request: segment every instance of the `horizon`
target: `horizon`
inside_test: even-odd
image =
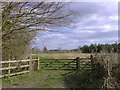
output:
[[[80,46],[94,44],[94,43],[99,44],[97,43],[104,44],[110,44],[116,42],[118,42],[118,6],[116,2],[113,3],[109,2],[100,2],[102,3],[94,2],[82,2],[76,3],[74,2],[70,4],[69,8],[72,10],[77,12],[79,14],[74,15],[74,19],[78,22],[75,23],[75,28],[74,26],[70,28],[68,27],[50,28],[48,28],[56,32],[45,32],[39,31],[36,36],[34,40],[31,45],[32,48],[39,48],[40,50],[44,47],[47,47],[49,50],[54,49],[59,49],[57,48],[66,49],[72,49],[76,48]]]
[[[120,43],[116,42],[112,43],[105,43],[105,44],[97,43],[99,44],[93,43],[89,45],[86,45],[86,44],[82,46],[74,47],[76,48],[66,49],[56,48],[48,49],[47,47],[43,47],[42,49],[39,49],[38,47],[30,48],[33,49],[39,50],[38,49],[41,51],[43,51],[43,49],[44,48],[47,48],[48,52],[50,50],[54,50],[52,51],[57,50],[64,50],[62,51],[67,50],[72,50],[76,49],[81,48],[84,46],[88,46],[89,47],[91,45],[100,45],[98,44],[102,45],[106,45],[109,44],[107,45],[112,45],[117,43],[117,45],[120,44]]]

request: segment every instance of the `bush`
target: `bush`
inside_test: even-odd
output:
[[[101,85],[102,83],[102,88],[119,88],[119,83],[120,79],[119,75],[120,77],[120,66],[118,64],[118,58],[116,57],[119,57],[115,54],[111,53],[102,53],[98,55],[96,55],[94,59],[95,59],[94,67],[92,69],[93,80],[96,80],[100,82],[100,83]],[[101,82],[99,81],[103,81]]]

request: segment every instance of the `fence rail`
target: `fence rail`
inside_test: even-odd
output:
[[[90,66],[91,62],[91,57],[89,58],[83,58],[77,57],[74,59],[54,59],[50,58],[48,59],[44,59],[42,60],[41,58],[40,63],[40,68],[43,69],[51,70],[54,69],[52,70],[56,69],[54,70],[63,69],[75,69],[79,70],[82,66],[81,67],[81,63],[84,64],[84,62],[88,62]]]
[[[55,65],[55,66],[59,65],[60,66],[56,68],[58,69],[65,68],[69,69],[73,69],[80,70],[81,67],[85,68],[86,67],[87,67],[86,65],[83,65],[82,67],[81,63],[84,64],[84,62],[86,62],[87,60],[88,64],[89,64],[88,66],[89,67],[90,64],[91,69],[92,68],[94,63],[94,59],[92,55],[91,54],[90,58],[83,58],[77,57],[74,59],[39,59],[39,57],[33,59],[32,57],[28,59],[24,60],[14,60],[10,61],[12,60],[6,61],[0,61],[0,64],[2,64],[2,68],[0,68],[0,72],[1,71],[3,72],[1,76],[0,74],[0,78],[5,77],[9,77],[15,75],[26,73],[27,73],[34,70],[40,70],[38,69],[42,68],[40,69],[48,67],[54,68],[50,65]],[[45,62],[48,61],[50,62]]]
[[[55,59],[49,58],[51,59],[43,59],[46,60],[76,60],[76,58],[74,59]],[[91,58],[80,58],[81,60],[85,60],[89,61]]]
[[[11,60],[7,61],[1,61],[0,63],[10,63],[21,62],[25,62],[29,61],[27,62],[31,61],[31,59],[28,59],[24,60],[15,60],[9,61]],[[39,59],[33,59],[33,61],[37,60]]]
[[[30,58],[32,59],[20,60],[14,60],[4,61],[0,61],[0,63],[2,66],[2,68],[0,68],[0,71],[2,71],[2,75],[0,75],[0,78],[5,77],[9,77],[15,75],[26,73],[27,73],[33,70],[38,70],[39,68],[39,58],[35,59]],[[20,65],[23,63],[24,63],[24,65]],[[4,65],[7,64],[7,66]],[[15,72],[12,72],[13,71]]]

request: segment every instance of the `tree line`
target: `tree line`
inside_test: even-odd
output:
[[[110,52],[114,52],[115,53],[120,51],[120,42],[119,44],[115,43],[111,44],[92,44],[88,46],[89,45],[84,45],[84,46],[77,48],[80,49],[82,53],[98,53],[104,51],[110,53]]]
[[[57,52],[61,53],[68,52],[66,53],[71,52],[75,52],[88,53],[97,53],[104,52],[111,53],[111,52],[115,53],[120,52],[120,43],[114,43],[112,44],[95,44],[87,45],[79,46],[78,48],[69,50],[64,50],[58,49],[52,50],[48,50],[47,47],[44,47],[42,51],[38,50],[36,51],[39,52],[47,52],[48,53],[53,52]]]

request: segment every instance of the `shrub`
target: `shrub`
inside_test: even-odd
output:
[[[119,75],[120,77],[120,66],[118,64],[118,55],[113,53],[103,53],[95,55],[94,61],[95,59],[94,67],[92,68],[92,72],[93,80],[95,81],[99,81],[100,83],[98,84],[102,84],[102,88],[119,88],[119,83],[120,79]]]

